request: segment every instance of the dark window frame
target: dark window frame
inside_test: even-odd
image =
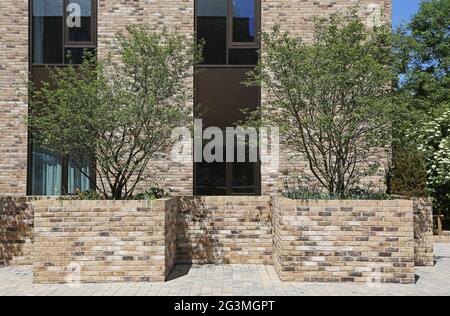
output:
[[[66,49],[71,48],[83,48],[96,50],[98,45],[97,43],[98,15],[98,0],[92,0],[92,4],[94,8],[92,12],[92,21],[91,26],[94,30],[92,33],[92,41],[87,44],[79,45],[78,41],[76,45],[70,44],[66,45],[66,38],[68,38],[68,32],[66,35],[66,30],[69,31],[66,22],[67,13],[66,11],[68,0],[61,0],[63,3],[63,30],[62,34],[63,38],[63,47],[62,51],[63,57],[63,63],[33,63],[33,4],[34,0],[28,0],[28,7],[29,16],[28,27],[29,34],[28,43],[29,69],[29,80],[34,83],[37,78],[34,76],[35,70],[42,68],[60,68],[68,66],[65,53]],[[28,131],[27,186],[27,195],[32,195],[32,187],[33,153],[34,147],[32,133]],[[67,194],[69,184],[68,181],[69,157],[61,157],[62,172],[61,179],[61,194]],[[96,184],[97,180],[96,175],[96,163],[94,158],[91,164],[91,169],[94,173],[89,180],[91,189],[96,188]],[[31,111],[29,107],[29,115]]]

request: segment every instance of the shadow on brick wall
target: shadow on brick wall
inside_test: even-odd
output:
[[[0,197],[0,265],[8,265],[14,263],[19,258],[27,255],[24,249],[26,243],[33,243],[33,213],[30,209],[28,202],[25,198],[20,198]]]
[[[179,211],[177,223],[178,236],[177,241],[177,264],[192,264],[193,262],[203,264],[212,264],[217,263],[220,258],[218,251],[220,244],[217,238],[214,237],[215,224],[211,212],[214,211],[211,207],[207,207],[201,197],[188,197],[179,199]]]

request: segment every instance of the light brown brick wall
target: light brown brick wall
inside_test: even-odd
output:
[[[338,12],[344,13],[348,9],[354,7],[359,1],[359,13],[365,22],[373,12],[372,8],[375,6],[379,7],[385,14],[385,19],[386,23],[390,23],[391,19],[391,6],[392,0],[300,0],[262,0],[262,31],[269,31],[274,25],[279,25],[282,30],[288,31],[295,35],[299,36],[308,41],[313,40],[314,28],[314,23],[313,18],[316,16],[326,16]]]
[[[178,220],[177,263],[219,263],[242,264],[272,264],[272,231],[270,198],[266,197],[216,197],[194,198],[187,197],[180,200],[180,208]]]
[[[0,196],[11,195],[26,195],[27,171],[27,130],[26,119],[28,108],[26,100],[27,96],[28,50],[28,0],[2,0],[0,6]]]
[[[112,282],[159,282],[165,280],[174,262],[174,236],[169,235],[174,232],[175,219],[176,199],[148,201],[48,201],[35,203],[34,283],[62,283],[79,282],[83,283]]]
[[[34,201],[35,216],[34,253],[34,283],[101,282],[142,282],[165,281],[174,264],[204,263],[247,264],[273,264],[282,281],[317,282],[349,282],[414,283],[414,249],[413,202],[404,200],[386,201],[296,201],[283,198],[243,197],[217,197],[199,198],[185,197],[150,202],[140,201]]]
[[[281,198],[274,198],[274,265],[282,281],[319,282],[358,282],[415,283],[414,264],[414,248],[413,201],[298,201]]]

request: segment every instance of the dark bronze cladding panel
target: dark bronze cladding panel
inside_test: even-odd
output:
[[[197,91],[196,101],[197,107],[196,118],[202,118],[204,127],[215,126],[223,129],[227,127],[234,127],[237,122],[245,118],[242,109],[256,110],[259,106],[260,102],[260,89],[257,87],[248,87],[243,84],[247,79],[247,73],[253,68],[202,68],[198,70],[196,81]]]

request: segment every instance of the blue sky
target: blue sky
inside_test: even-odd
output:
[[[394,28],[401,24],[401,23],[405,21],[408,22],[410,19],[419,9],[420,4],[421,0],[392,0],[393,8],[393,26]]]

